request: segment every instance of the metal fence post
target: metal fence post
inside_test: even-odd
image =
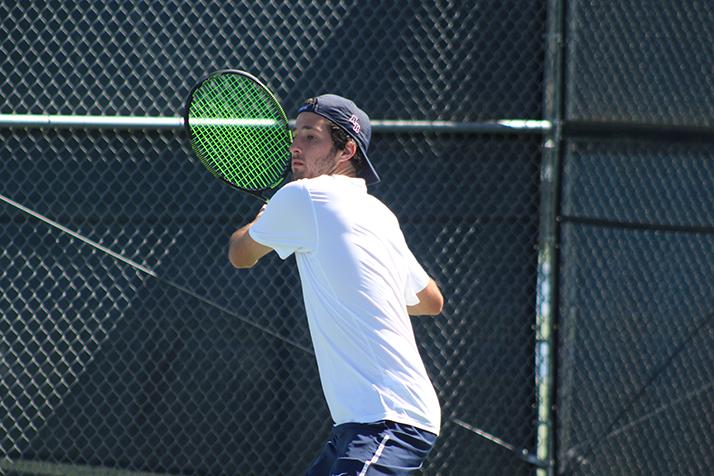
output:
[[[556,423],[555,419],[556,349],[557,288],[558,236],[557,224],[560,174],[560,150],[562,135],[562,101],[563,89],[562,68],[564,1],[560,0],[549,0],[548,4],[544,74],[544,119],[552,123],[552,128],[544,134],[543,155],[540,176],[540,214],[536,321],[536,344],[535,365],[537,418],[536,451],[538,459],[549,463],[547,469],[539,469],[537,475],[542,476],[552,476],[556,473],[555,440]]]

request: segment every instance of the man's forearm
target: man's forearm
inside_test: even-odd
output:
[[[229,260],[234,267],[239,268],[250,268],[258,261],[247,262],[242,251],[245,240],[249,230],[253,223],[252,222],[245,225],[234,232],[232,234],[229,240]]]
[[[249,268],[255,265],[260,258],[272,250],[272,249],[253,240],[249,233],[250,229],[257,221],[264,211],[265,207],[263,207],[253,221],[236,230],[231,236],[229,240],[229,260],[234,267],[239,268]]]

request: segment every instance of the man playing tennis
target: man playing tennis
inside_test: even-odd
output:
[[[229,260],[236,268],[248,268],[273,249],[283,259],[295,254],[301,280],[305,307],[324,394],[335,424],[328,443],[305,475],[312,476],[408,475],[419,469],[435,443],[440,427],[440,406],[416,345],[409,315],[437,315],[442,311],[443,299],[438,286],[426,273],[408,248],[396,217],[381,201],[367,193],[366,185],[378,182],[379,178],[367,156],[371,130],[368,116],[351,101],[336,95],[324,95],[307,100],[299,109],[291,151],[294,180],[278,191],[254,221],[234,232],[230,239]]]

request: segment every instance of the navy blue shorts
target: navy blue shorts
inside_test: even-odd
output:
[[[431,450],[437,438],[433,433],[411,426],[389,421],[380,421],[373,423],[348,423],[334,426],[328,442],[305,476],[406,476],[421,468],[424,461]]]

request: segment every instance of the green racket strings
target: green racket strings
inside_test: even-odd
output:
[[[191,129],[193,146],[200,160],[216,175],[241,188],[249,190],[267,190],[278,186],[284,178],[289,156],[288,148],[291,142],[291,136],[286,117],[280,106],[268,91],[250,78],[237,74],[219,74],[209,78],[194,92],[188,113],[189,125]]]

